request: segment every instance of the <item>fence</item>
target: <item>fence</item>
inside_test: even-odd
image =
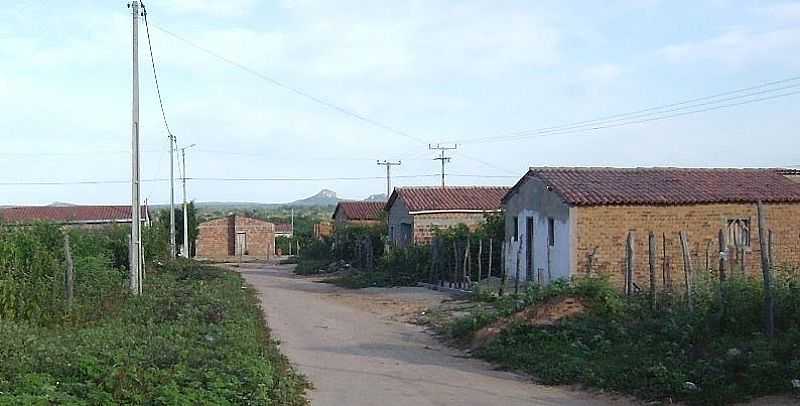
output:
[[[431,261],[430,271],[428,277],[428,282],[436,285],[459,289],[468,289],[475,283],[493,277],[502,279],[503,275],[502,261],[503,257],[503,242],[492,239],[458,239],[439,237],[434,237],[430,245]]]

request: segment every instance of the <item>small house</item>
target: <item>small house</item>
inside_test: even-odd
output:
[[[501,200],[508,190],[508,187],[454,186],[445,187],[405,187],[395,188],[384,208],[388,213],[389,237],[394,246],[403,247],[416,244],[430,243],[435,229],[445,229],[462,223],[473,230],[484,222],[487,214],[501,212]]]
[[[230,215],[223,218],[207,221],[198,225],[197,252],[197,257],[213,260],[223,260],[241,256],[262,259],[269,259],[274,254],[275,236],[275,225],[269,222],[237,215]]]
[[[653,232],[657,245],[656,254],[660,282],[667,278],[677,284],[684,280],[683,249],[678,233],[686,232],[690,260],[694,270],[716,269],[721,252],[727,252],[730,262],[747,272],[760,271],[760,253],[757,222],[757,202],[763,202],[769,229],[773,234],[771,249],[775,264],[800,264],[800,249],[797,238],[800,231],[800,185],[773,169],[644,168],[531,168],[503,198],[507,245],[506,266],[509,277],[541,283],[595,273],[608,275],[615,284],[624,285],[629,251],[632,251],[633,284],[645,288],[649,282],[649,235]],[[719,247],[720,235],[725,241],[725,247]],[[627,248],[629,237],[632,249]]]
[[[345,201],[338,203],[332,216],[336,226],[351,225],[375,225],[380,224],[384,212],[385,202],[357,201]]]
[[[91,228],[100,228],[120,224],[132,224],[132,211],[130,205],[72,205],[50,206],[31,206],[11,207],[0,209],[0,223],[16,225],[27,225],[39,222],[53,223],[70,227]],[[150,218],[147,208],[142,206],[140,220],[142,224],[149,224]]]

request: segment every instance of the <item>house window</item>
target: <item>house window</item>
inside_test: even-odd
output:
[[[555,244],[555,236],[554,223],[554,219],[552,218],[548,218],[548,242],[549,246],[553,247]]]
[[[730,243],[737,247],[751,247],[750,229],[751,224],[749,219],[730,219],[727,221],[728,239]]]
[[[519,217],[515,216],[513,218],[513,234],[512,239],[513,241],[517,241],[518,239],[519,230],[518,223],[518,218]]]

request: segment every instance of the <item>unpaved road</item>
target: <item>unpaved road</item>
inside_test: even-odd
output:
[[[310,394],[313,406],[363,406],[496,405],[500,406],[535,405],[612,405],[629,404],[626,400],[601,397],[579,391],[533,384],[514,374],[492,370],[491,366],[481,361],[462,357],[459,353],[440,344],[420,327],[394,320],[379,309],[370,308],[350,291],[292,276],[288,271],[289,266],[265,265],[249,265],[240,270],[246,280],[258,290],[270,326],[274,334],[281,342],[281,349],[302,372],[309,377],[315,389]],[[375,300],[391,302],[393,294],[389,292]]]

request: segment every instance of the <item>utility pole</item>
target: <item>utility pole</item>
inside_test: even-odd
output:
[[[177,254],[176,243],[175,205],[174,186],[174,156],[176,140],[174,135],[169,134],[170,148],[170,225],[170,248],[171,258],[175,258]]]
[[[189,238],[188,210],[186,186],[187,172],[185,156],[186,156],[186,149],[194,147],[197,144],[191,144],[191,145],[181,148],[183,174],[182,178],[183,196],[183,248],[181,253],[183,257],[188,259],[190,257],[189,252],[190,251]]]
[[[379,159],[376,164],[386,166],[387,186],[387,194],[386,192],[387,200],[392,191],[391,186],[391,175],[390,170],[391,166],[399,166],[403,162],[399,161],[394,162],[386,160],[381,161]]]
[[[428,146],[429,150],[436,150],[440,151],[440,156],[433,159],[441,161],[441,183],[442,187],[445,187],[445,164],[451,161],[451,157],[446,157],[446,151],[451,150],[457,149],[458,145],[454,144],[450,146],[438,144],[434,145],[430,144]]]
[[[133,66],[132,87],[132,203],[132,220],[129,259],[129,269],[130,289],[134,295],[141,294],[141,251],[140,218],[141,214],[140,207],[140,183],[139,150],[139,87],[138,64],[138,34],[139,0],[133,0],[128,5],[132,10],[132,62]]]

